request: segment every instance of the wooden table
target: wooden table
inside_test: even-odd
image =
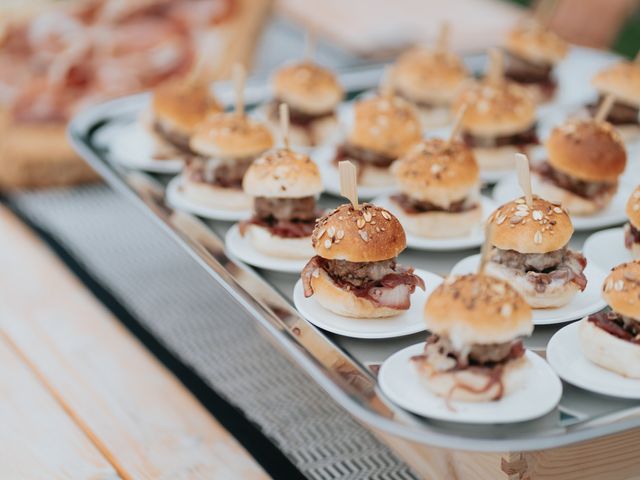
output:
[[[197,401],[85,288],[27,227],[5,208],[0,205],[0,366],[0,477],[15,479],[236,479],[262,479],[268,477],[242,447]]]

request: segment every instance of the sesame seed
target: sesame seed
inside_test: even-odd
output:
[[[356,222],[358,229],[362,229],[363,228],[365,224],[365,220],[362,218],[358,218]]]
[[[372,216],[370,212],[366,211],[363,214],[363,215],[365,222],[370,222],[372,218]]]
[[[543,219],[543,215],[542,211],[539,210],[535,210],[532,212],[532,216],[534,220],[539,221]]]
[[[614,289],[617,291],[622,291],[624,288],[624,281],[622,280],[616,280],[614,284]]]
[[[528,216],[528,211],[519,210],[515,212],[515,215],[518,217],[524,217]]]
[[[332,244],[331,240],[330,239],[326,239],[324,242],[324,246],[326,249],[330,249]]]
[[[367,242],[369,239],[367,231],[363,230],[359,230],[358,232],[363,241]]]
[[[534,236],[534,243],[539,244],[543,243],[542,242],[542,235],[541,231],[537,231]]]
[[[329,228],[327,231],[328,236],[332,238],[335,236],[335,231],[336,233],[334,226],[330,227]]]
[[[337,239],[339,240],[343,239],[345,234],[343,230],[338,230],[337,233]]]
[[[556,214],[562,214],[563,212],[563,210],[559,207],[554,207],[553,210]]]
[[[320,272],[319,269],[315,269],[314,271],[313,269],[312,275],[314,278],[318,278],[320,276]]]
[[[502,316],[506,317],[512,314],[513,308],[511,304],[504,303],[506,304],[503,304],[500,311]]]
[[[391,219],[390,214],[383,210],[382,209],[381,213],[383,217],[387,220],[390,220]]]
[[[499,225],[501,225],[506,219],[507,218],[505,214],[503,213],[497,217],[496,222]]]

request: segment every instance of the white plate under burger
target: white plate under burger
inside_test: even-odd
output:
[[[482,228],[482,224],[478,224],[468,235],[464,236],[445,238],[432,238],[422,237],[411,233],[405,230],[408,247],[415,249],[430,251],[453,251],[473,248],[481,246],[484,240],[484,233]],[[390,196],[380,196],[371,201],[375,204],[385,208],[397,216],[398,207],[390,200]],[[486,219],[497,207],[494,201],[488,197],[482,196],[481,201],[483,212],[483,219]]]
[[[594,233],[588,237],[584,244],[583,253],[589,262],[592,262],[604,271],[608,271],[616,266],[633,260],[630,251],[624,246],[624,229],[620,227],[600,231]]]
[[[640,399],[640,380],[628,378],[603,368],[590,361],[582,352],[579,335],[580,322],[576,322],[566,326],[555,333],[548,344],[546,352],[547,360],[559,376],[568,383],[595,393],[629,399]]]
[[[236,224],[231,227],[226,234],[225,241],[226,250],[232,255],[243,262],[250,265],[263,269],[288,273],[300,273],[310,258],[300,259],[276,257],[260,252],[254,247],[249,238],[240,234],[239,226]]]
[[[618,225],[627,221],[627,217],[625,211],[626,203],[633,189],[627,182],[621,181],[619,185],[618,191],[614,196],[610,204],[603,210],[592,215],[584,216],[571,215],[573,226],[576,231],[590,230]],[[500,205],[511,201],[523,195],[518,183],[516,174],[512,173],[511,175],[501,180],[495,187],[493,193],[493,199]]]
[[[587,286],[583,292],[578,292],[568,304],[564,306],[556,308],[540,309],[532,309],[533,323],[536,325],[545,325],[569,322],[599,311],[606,307],[606,303],[601,297],[600,292],[606,273],[596,266],[588,263],[584,273],[587,279]],[[477,272],[480,258],[480,254],[476,254],[463,259],[454,266],[451,271],[451,275],[460,275]]]
[[[562,385],[557,376],[546,362],[533,352],[527,350],[525,354],[530,363],[522,372],[526,377],[521,388],[498,400],[487,402],[477,402],[447,401],[431,392],[426,385],[427,379],[420,374],[411,361],[412,357],[423,353],[425,343],[420,343],[406,348],[392,355],[382,364],[378,377],[379,386],[384,394],[397,405],[416,414],[433,419],[456,422],[483,424],[494,424],[520,422],[540,417],[548,413],[556,407],[562,395]]]
[[[115,130],[110,137],[108,157],[113,161],[129,168],[156,173],[171,174],[179,173],[182,169],[184,165],[184,161],[178,157],[174,159],[170,158],[161,160],[154,158],[155,144],[153,138],[139,122],[123,125],[119,124],[112,127]]]
[[[183,176],[176,176],[168,183],[165,194],[168,202],[173,208],[194,214],[201,217],[210,219],[226,221],[237,221],[250,218],[252,214],[251,210],[232,210],[215,208],[212,206],[202,205],[193,201],[185,196],[182,190]]]
[[[336,314],[326,309],[312,296],[307,299],[304,295],[304,289],[301,279],[295,284],[293,297],[295,306],[302,316],[314,325],[327,331],[348,337],[370,339],[378,339],[398,337],[417,333],[425,330],[425,324],[423,318],[423,308],[429,295],[444,280],[439,275],[426,271],[417,269],[413,272],[423,279],[426,287],[425,291],[417,287],[411,297],[411,304],[410,308],[396,316],[387,318],[368,318],[361,319],[351,318]]]

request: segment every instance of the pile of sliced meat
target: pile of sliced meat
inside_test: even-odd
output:
[[[589,316],[587,320],[610,334],[622,339],[636,344],[640,344],[640,322],[612,311],[603,311]]]
[[[298,238],[309,237],[313,231],[316,219],[321,216],[322,212],[318,211],[315,198],[312,196],[300,198],[277,198],[257,197],[254,201],[254,214],[251,219],[240,224],[240,230],[243,235],[248,226],[252,224],[267,228],[272,235],[287,238]]]
[[[252,163],[255,157],[228,159],[206,159],[199,157],[194,157],[187,160],[187,165],[185,169],[185,174],[191,181],[210,184],[221,188],[242,189],[242,181],[245,173]]]
[[[619,102],[614,102],[607,115],[607,121],[614,125],[636,125],[640,124],[640,107],[636,107]],[[595,115],[605,98],[600,97],[596,103],[588,105],[587,107],[591,114]]]
[[[522,148],[531,145],[539,144],[539,140],[537,134],[537,124],[533,124],[530,128],[522,132],[516,134],[494,137],[475,136],[467,132],[463,132],[463,141],[468,147],[489,148],[513,145],[514,146]]]
[[[545,161],[532,165],[532,170],[542,178],[551,183],[578,196],[591,200],[597,203],[600,198],[604,201],[610,193],[615,192],[617,188],[617,182],[592,182],[578,179],[556,169]]]
[[[515,82],[523,84],[534,84],[539,86],[550,93],[554,91],[557,85],[552,75],[552,65],[548,64],[540,64],[531,62],[512,54],[506,54],[506,60],[505,77]]]
[[[389,167],[396,158],[377,152],[353,145],[349,143],[342,143],[337,149],[336,156],[333,162],[337,165],[340,161],[349,160],[362,165],[368,165],[383,168]]]
[[[445,208],[425,200],[417,200],[405,194],[396,194],[391,197],[391,200],[403,209],[406,214],[416,214],[430,212],[462,213],[473,209],[477,207],[477,202],[471,200],[467,198],[451,203],[448,208]]]
[[[640,231],[636,228],[629,222],[625,227],[624,231],[625,233],[624,239],[626,248],[630,249],[636,244],[640,244]]]

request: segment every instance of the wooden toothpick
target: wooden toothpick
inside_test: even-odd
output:
[[[289,114],[289,109],[287,104],[281,103],[279,107],[279,116],[281,132],[282,137],[283,145],[286,150],[289,150],[289,127],[290,123]]]
[[[358,201],[357,184],[357,173],[355,165],[349,161],[339,161],[340,189],[341,195],[347,198],[352,203],[354,210],[359,210],[360,208]]]
[[[615,101],[615,96],[612,94],[608,94],[604,99],[597,111],[594,117],[595,122],[599,123],[605,121]]]
[[[391,68],[388,64],[384,69],[381,78],[379,87],[379,91],[381,96],[393,96],[394,92],[393,87],[392,77],[393,73]]]
[[[308,61],[312,61],[314,59],[317,46],[317,35],[315,29],[310,26],[306,31],[305,35],[304,52],[304,60]]]
[[[533,198],[531,181],[529,161],[526,155],[521,153],[515,153],[518,182],[525,196],[526,204],[531,208],[533,205]]]
[[[455,141],[462,127],[462,122],[465,114],[468,108],[468,103],[464,103],[458,110],[452,126],[452,129],[447,143],[450,144]]]
[[[478,267],[478,274],[483,275],[491,252],[493,229],[494,227],[492,221],[487,221],[485,225],[484,232],[484,241],[481,247],[480,259]]]
[[[436,51],[442,54],[446,53],[450,49],[450,44],[451,26],[449,21],[443,21],[440,26],[438,37],[436,44]]]
[[[233,65],[232,78],[234,88],[235,98],[235,110],[236,114],[240,116],[244,116],[244,97],[245,75],[245,69],[239,62]]]
[[[491,48],[489,51],[489,64],[487,76],[487,82],[494,84],[500,84],[503,80],[504,72],[503,59],[503,55],[501,50],[497,48]]]

